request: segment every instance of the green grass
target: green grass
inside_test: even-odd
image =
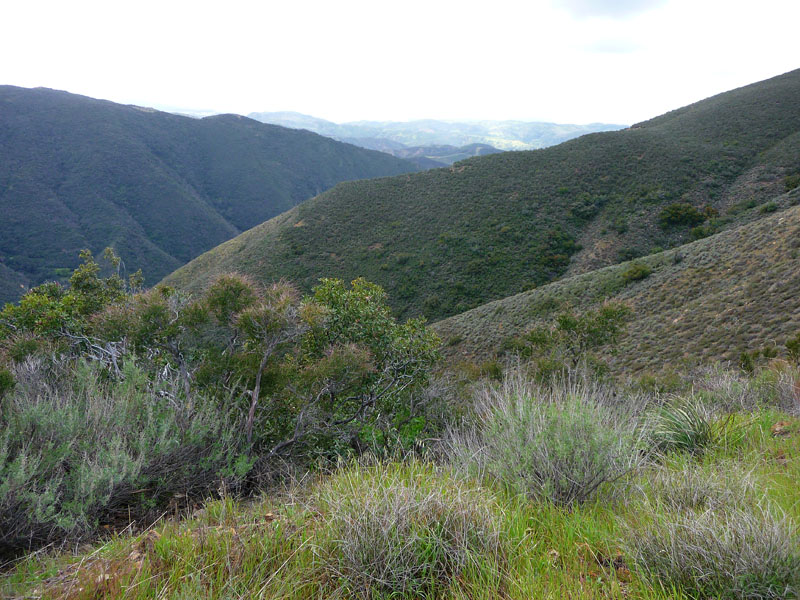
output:
[[[618,262],[620,255],[646,255],[658,247],[670,248],[692,240],[690,223],[661,228],[659,212],[671,204],[691,205],[716,232],[765,215],[739,204],[744,201],[768,199],[785,191],[784,177],[795,169],[800,155],[797,133],[800,129],[800,70],[786,75],[723,94],[622,131],[592,134],[543,150],[504,153],[470,159],[446,168],[410,175],[343,184],[209,252],[167,277],[166,282],[193,290],[201,289],[221,272],[240,271],[265,282],[284,277],[308,289],[322,276],[349,280],[362,276],[385,287],[400,318],[424,314],[431,320],[440,319],[557,279],[565,275],[584,272]]]

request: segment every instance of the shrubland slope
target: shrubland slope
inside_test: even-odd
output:
[[[27,286],[68,274],[77,265],[79,249],[87,247],[95,251],[114,245],[129,271],[142,268],[150,284],[200,253],[344,180],[402,173],[415,170],[414,165],[387,155],[343,144],[306,131],[291,130],[232,115],[195,119],[51,90],[0,86],[0,233],[0,301],[16,299]]]
[[[632,309],[632,316],[615,356],[609,357],[616,367],[629,372],[679,369],[683,360],[691,364],[716,361],[737,361],[742,352],[773,348],[780,354],[787,339],[800,333],[800,194],[799,188],[781,197],[780,203],[794,205],[769,216],[677,248],[592,272],[563,279],[540,288],[490,303],[434,324],[435,329],[445,341],[447,354],[452,361],[487,359],[502,354],[514,338],[523,334],[534,325],[552,322],[555,316],[565,310],[583,311],[596,308],[606,300],[622,301]]]
[[[445,168],[410,175],[341,184],[197,258],[165,280],[188,289],[201,289],[219,273],[238,270],[264,281],[287,277],[307,289],[320,277],[365,278],[383,285],[400,317],[423,315],[436,320],[561,278],[682,244],[761,217],[771,208],[762,204],[786,190],[788,180],[800,171],[800,70],[701,101],[622,131],[591,134],[544,150],[504,153],[470,159]]]

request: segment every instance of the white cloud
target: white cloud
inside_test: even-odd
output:
[[[556,5],[568,10],[573,16],[580,19],[584,18],[597,17],[623,18],[650,10],[665,4],[667,0],[556,0]]]

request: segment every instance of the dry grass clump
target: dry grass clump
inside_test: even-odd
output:
[[[687,511],[710,510],[755,505],[757,500],[756,485],[751,474],[735,464],[717,465],[713,471],[692,462],[677,470],[664,467],[656,467],[646,478],[652,505],[664,511],[680,512]]]
[[[486,389],[478,404],[478,424],[474,429],[452,433],[449,445],[449,453],[453,464],[461,465],[477,473],[500,481],[515,491],[531,498],[567,505],[582,503],[595,498],[602,489],[612,494],[620,488],[619,481],[643,462],[637,420],[631,417],[631,409],[600,388],[568,383],[547,388],[537,387],[520,377],[510,377],[501,385]]]
[[[411,460],[404,463],[356,464],[335,474],[319,488],[312,501],[326,522],[318,552],[328,576],[336,583],[336,593],[349,598],[441,597],[464,573],[478,571],[500,560],[499,522],[493,511],[493,501],[488,492],[440,473],[431,465]]]
[[[692,598],[779,599],[796,598],[800,588],[800,539],[793,524],[784,516],[761,505],[678,512],[653,513],[651,522],[643,526],[628,527],[625,543],[629,554],[645,577],[667,588],[676,587]]]
[[[761,369],[752,377],[741,372],[716,366],[700,369],[694,380],[695,387],[706,403],[714,407],[718,412],[755,411],[765,407],[772,407],[792,415],[800,415],[800,369],[779,361],[770,368]]]

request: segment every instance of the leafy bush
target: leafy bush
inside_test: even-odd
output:
[[[640,262],[634,262],[625,268],[621,275],[623,280],[626,284],[641,280],[646,278],[652,274],[652,269],[647,264]]]
[[[691,598],[782,599],[797,597],[800,590],[800,538],[789,520],[762,506],[724,507],[716,510],[672,512],[665,514],[654,513],[650,523],[643,527],[630,527],[626,534],[625,544],[637,567],[647,578],[668,588],[676,587]]]
[[[664,208],[659,214],[659,222],[663,228],[686,225],[691,226],[697,225],[706,220],[706,215],[690,204],[686,203],[674,203]]]
[[[493,500],[485,491],[437,472],[435,467],[411,460],[404,463],[355,464],[335,474],[317,490],[311,501],[324,517],[326,534],[319,538],[319,553],[329,577],[346,596],[366,599],[395,597],[438,598],[466,571],[499,559],[501,552],[499,537],[499,520],[493,512]]]
[[[4,395],[13,389],[16,383],[14,378],[12,374],[6,367],[0,366],[0,399],[1,401]]]
[[[787,191],[790,191],[800,186],[800,173],[795,174],[784,177],[784,184]]]
[[[631,311],[626,305],[619,302],[608,302],[596,310],[589,310],[582,313],[566,312],[559,314],[551,326],[533,326],[524,336],[508,342],[507,348],[526,358],[534,357],[552,363],[561,363],[562,367],[576,368],[582,363],[587,365],[599,364],[592,352],[605,345],[615,345],[624,330],[625,322]]]
[[[517,492],[533,498],[548,500],[561,505],[582,503],[596,497],[602,487],[615,483],[640,464],[641,458],[632,419],[616,413],[596,400],[589,389],[563,387],[549,392],[535,388],[518,377],[506,381],[502,387],[487,389],[479,407],[478,427],[471,432],[453,433],[449,448],[452,462],[502,482]]]

